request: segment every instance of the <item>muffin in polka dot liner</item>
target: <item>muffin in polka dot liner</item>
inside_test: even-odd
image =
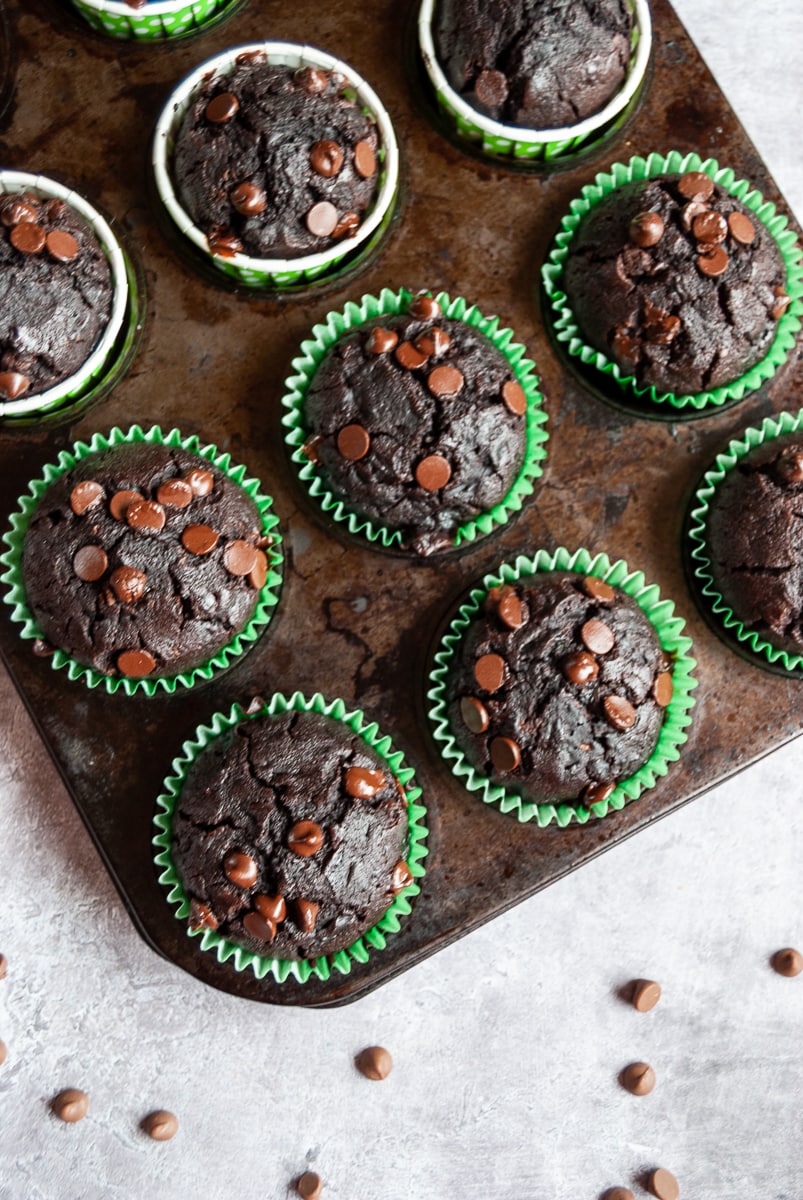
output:
[[[302,345],[284,397],[286,438],[303,485],[331,518],[380,547],[425,557],[468,544],[506,522],[532,492],[546,456],[546,415],[532,364],[510,330],[499,328],[499,318],[487,318],[461,298],[385,290],[328,316]]]
[[[657,588],[646,586],[642,573],[630,573],[624,563],[561,549],[551,556],[542,551],[533,559],[521,558],[486,577],[457,612],[435,656],[428,695],[437,744],[455,774],[486,801],[543,825],[555,820],[561,825],[618,809],[665,773],[685,739],[694,685],[690,644],[669,602],[661,600]]]
[[[97,31],[113,38],[156,42],[200,32],[217,18],[227,15],[242,6],[245,0],[72,0],[72,5],[88,24]]]
[[[91,688],[103,682],[109,691],[174,691],[177,686],[190,686],[228,665],[256,640],[278,599],[281,562],[278,522],[259,484],[214,447],[155,428],[145,433],[136,425],[127,434],[118,429],[63,452],[29,488],[5,535],[6,600],[37,653],[51,655],[54,667],[67,666],[71,678],[83,677]]]

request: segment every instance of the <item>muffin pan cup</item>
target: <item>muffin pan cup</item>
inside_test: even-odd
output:
[[[242,6],[242,0],[149,0],[138,9],[122,0],[71,0],[73,7],[90,26],[98,32],[117,39],[135,39],[142,42],[160,42],[201,32],[213,22]]]
[[[262,492],[259,481],[248,477],[244,467],[233,464],[229,454],[220,453],[215,446],[202,444],[196,436],[184,437],[175,428],[164,435],[157,426],[145,431],[135,425],[126,432],[116,427],[108,435],[94,434],[89,443],[77,442],[70,450],[62,450],[56,463],[47,464],[39,478],[32,481],[26,494],[19,498],[17,510],[10,517],[11,528],[3,534],[3,541],[8,548],[0,557],[0,562],[6,569],[0,580],[7,587],[2,599],[11,608],[11,619],[20,626],[20,636],[29,642],[44,638],[28,605],[22,571],[22,558],[26,531],[41,498],[56,480],[90,455],[127,443],[146,443],[183,448],[208,460],[251,498],[258,510],[264,533],[274,539],[265,552],[268,559],[268,574],[253,614],[246,626],[225,646],[200,667],[174,675],[155,678],[135,678],[105,675],[73,658],[57,647],[49,659],[54,670],[66,668],[70,680],[83,680],[88,688],[103,687],[110,695],[120,691],[129,696],[137,694],[152,697],[161,692],[171,693],[208,681],[218,672],[227,668],[254,643],[269,623],[278,600],[282,579],[281,535],[271,499]]]
[[[534,821],[542,828],[554,823],[563,828],[573,820],[584,825],[592,815],[599,818],[618,810],[653,786],[679,757],[683,744],[687,741],[697,679],[692,675],[697,662],[691,655],[692,641],[683,634],[684,621],[676,616],[672,601],[662,600],[657,586],[647,584],[642,571],[631,571],[623,560],[613,562],[604,554],[592,555],[583,548],[572,553],[561,547],[553,553],[540,550],[531,558],[521,556],[484,577],[457,611],[434,656],[427,695],[434,739],[445,762],[467,789],[488,804],[496,804],[503,813],[514,813],[520,822]],[[470,764],[458,743],[447,716],[448,679],[462,638],[493,587],[527,581],[539,573],[568,570],[584,576],[596,576],[634,598],[654,628],[663,649],[672,662],[673,695],[665,713],[656,747],[647,761],[629,778],[619,781],[610,798],[587,807],[580,803],[536,804],[525,799],[515,788],[515,779],[506,787],[496,784]]]
[[[803,311],[803,270],[800,246],[786,216],[777,213],[776,208],[745,180],[738,180],[732,168],[721,168],[714,158],[703,159],[696,153],[671,152],[665,156],[652,152],[647,158],[636,156],[627,163],[614,163],[609,172],[597,174],[594,183],[584,186],[580,195],[571,202],[569,214],[565,215],[542,269],[542,281],[547,300],[546,318],[551,321],[554,337],[569,355],[602,373],[627,395],[668,407],[676,419],[739,401],[769,380],[786,361],[794,347]],[[727,192],[743,203],[762,223],[775,241],[786,266],[787,290],[791,303],[779,320],[773,342],[765,357],[737,379],[725,385],[695,394],[660,393],[655,387],[642,388],[613,361],[583,341],[583,336],[562,286],[563,271],[573,237],[584,216],[601,200],[623,184],[667,174],[682,174],[693,171],[705,173]]]
[[[314,712],[342,722],[375,750],[404,791],[408,804],[408,847],[404,857],[415,880],[394,896],[380,920],[353,943],[337,953],[308,960],[286,960],[255,954],[212,930],[188,930],[190,937],[200,937],[200,950],[215,952],[219,963],[228,963],[237,971],[251,970],[259,980],[269,975],[280,985],[290,978],[303,985],[313,977],[326,982],[334,972],[347,976],[355,963],[367,964],[372,952],[384,951],[388,938],[399,931],[401,920],[411,913],[411,902],[420,892],[420,881],[425,874],[424,859],[428,853],[425,842],[428,831],[424,824],[426,810],[421,801],[421,789],[415,785],[413,770],[404,764],[404,755],[394,749],[390,739],[359,710],[348,711],[344,700],[326,701],[319,692],[308,698],[297,692],[288,697],[276,693],[256,711],[246,712],[236,703],[228,714],[216,713],[208,724],[198,727],[193,738],[184,744],[157,800],[158,810],[154,820],[159,830],[152,843],[160,849],[154,860],[160,870],[159,881],[168,891],[168,902],[176,908],[175,917],[186,920],[190,913],[190,904],[172,859],[171,846],[172,815],[189,768],[198,755],[226,730],[242,721],[292,712]]]
[[[330,312],[323,323],[312,328],[312,337],[302,343],[300,356],[295,358],[282,403],[287,411],[281,420],[287,431],[285,439],[303,487],[332,520],[344,526],[350,534],[360,535],[379,548],[403,553],[401,530],[378,522],[353,511],[348,504],[328,490],[320,474],[302,450],[308,436],[304,414],[305,396],[323,357],[348,332],[377,317],[398,315],[408,311],[413,294],[404,288],[396,293],[384,288],[378,296],[363,296],[359,303],[349,302],[341,312]],[[488,511],[454,530],[453,548],[466,547],[506,523],[534,491],[535,482],[542,473],[547,451],[547,421],[534,364],[526,355],[525,347],[514,340],[513,330],[499,327],[499,317],[487,318],[461,297],[452,298],[442,291],[435,296],[444,317],[463,321],[481,331],[508,361],[514,378],[521,384],[527,398],[525,455],[518,473],[505,497]]]

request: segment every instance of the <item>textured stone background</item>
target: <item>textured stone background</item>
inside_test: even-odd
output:
[[[309,1166],[326,1179],[325,1196],[345,1200],[593,1200],[617,1182],[634,1188],[645,1169],[663,1164],[679,1176],[683,1200],[799,1200],[803,1195],[801,1144],[803,1091],[803,978],[784,980],[769,970],[768,955],[784,944],[803,946],[803,820],[800,795],[803,743],[793,745],[351,1007],[322,1013],[271,1009],[214,992],[157,958],[136,935],[7,679],[0,677],[0,949],[10,960],[9,976],[0,986],[0,1035],[10,1050],[0,1074],[0,1200],[184,1200],[285,1200],[289,1180]],[[676,6],[798,215],[803,215],[803,159],[801,151],[803,4],[767,0],[675,0]],[[63,1126],[48,1114],[47,1099],[64,1086],[83,1086],[91,1095],[91,1115],[78,1126]],[[641,1016],[617,999],[616,988],[636,974],[661,980],[665,997],[652,1013]],[[351,1065],[354,1052],[375,1041],[391,1048],[397,1068],[383,1085],[365,1081]],[[157,1146],[137,1131],[144,1113],[162,1105],[178,1113],[182,1125],[174,1142]],[[650,1061],[659,1076],[655,1092],[639,1100],[616,1084],[618,1070],[634,1058]]]

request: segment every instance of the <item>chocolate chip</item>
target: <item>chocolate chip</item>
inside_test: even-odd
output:
[[[250,887],[256,882],[258,875],[258,865],[255,859],[250,855],[240,851],[232,851],[224,858],[223,867],[228,879],[236,886],[244,889]]]
[[[0,374],[0,397],[9,400],[14,400],[26,392],[30,385],[30,381],[27,376],[19,372],[10,371]]]
[[[225,566],[229,573],[236,577],[243,577],[249,575],[256,564],[257,551],[255,546],[245,540],[235,540],[226,547],[223,560]]]
[[[603,802],[608,799],[615,789],[616,784],[612,782],[605,783],[589,783],[582,790],[578,798],[586,807]]]
[[[50,1103],[51,1110],[59,1119],[66,1123],[75,1123],[86,1117],[89,1109],[89,1097],[85,1091],[73,1088],[68,1088],[57,1094]]]
[[[594,617],[583,624],[580,633],[581,639],[586,648],[594,654],[606,654],[614,647],[615,639],[612,630],[603,622]]]
[[[714,182],[707,174],[700,172],[691,172],[682,176],[678,183],[678,190],[685,199],[692,200],[708,200],[714,193]]]
[[[603,701],[603,707],[606,719],[611,726],[619,731],[625,731],[631,728],[635,724],[637,715],[634,707],[626,698],[615,695],[607,695]]]
[[[117,599],[122,603],[133,603],[140,599],[145,591],[147,580],[145,572],[129,566],[123,566],[116,569],[110,577],[109,583]]]
[[[295,1185],[297,1193],[304,1200],[320,1200],[323,1189],[323,1182],[318,1174],[310,1171],[305,1173],[297,1180]]]
[[[656,245],[663,235],[665,227],[663,218],[656,212],[641,212],[635,215],[629,224],[629,235],[632,242],[640,248],[647,248]]]
[[[526,412],[527,404],[527,399],[523,388],[516,380],[509,380],[503,385],[502,392],[502,398],[506,406],[513,415],[520,416]]]
[[[17,250],[25,254],[36,254],[42,251],[46,242],[46,237],[44,231],[38,224],[27,221],[14,227],[10,235],[10,241]]]
[[[656,702],[660,707],[665,708],[670,704],[673,694],[673,680],[671,672],[661,672],[654,680],[652,692]]]
[[[196,899],[191,899],[190,904],[189,928],[193,930],[200,929],[208,929],[213,931],[218,928],[218,922],[211,910],[206,904]]]
[[[193,501],[193,492],[191,486],[184,480],[175,478],[164,482],[158,487],[156,495],[157,500],[161,505],[181,509],[188,507]]]
[[[702,243],[713,245],[723,242],[727,236],[728,226],[723,216],[716,212],[709,210],[694,216],[692,223],[692,231],[695,238]]]
[[[641,346],[637,339],[623,325],[616,329],[612,342],[612,349],[615,356],[623,365],[628,364],[634,366],[639,362],[641,355]]]
[[[205,116],[207,120],[215,124],[220,124],[228,122],[235,116],[239,109],[239,101],[236,95],[228,92],[224,92],[211,99],[205,108]]]
[[[369,142],[365,141],[361,141],[354,147],[354,165],[356,173],[362,178],[367,179],[371,178],[376,172],[376,156],[373,148]]]
[[[206,470],[199,468],[194,468],[185,475],[185,480],[190,486],[195,496],[200,498],[206,496],[212,491],[214,484],[214,477],[212,473]]]
[[[679,1184],[673,1174],[666,1169],[658,1168],[650,1174],[647,1185],[649,1189],[658,1200],[678,1200],[680,1193]]]
[[[587,576],[582,581],[583,589],[589,597],[603,603],[607,603],[613,601],[615,597],[614,589],[607,583],[603,580],[595,576]]]
[[[178,1131],[179,1123],[175,1114],[166,1110],[156,1110],[145,1117],[141,1123],[142,1130],[154,1140],[159,1142],[171,1140]]]
[[[151,674],[156,669],[156,660],[147,650],[130,650],[121,652],[117,659],[117,667],[121,674],[133,678],[143,678]]]
[[[310,152],[310,164],[317,174],[325,178],[335,177],[342,169],[344,157],[341,147],[335,142],[331,140],[320,140],[313,145]]]
[[[755,239],[756,233],[755,227],[750,219],[742,212],[735,211],[728,214],[727,223],[730,233],[734,240],[743,245],[748,246],[752,244]]]
[[[403,368],[410,370],[418,369],[426,364],[428,360],[428,355],[409,341],[405,341],[398,345],[395,351],[395,358]]]
[[[415,478],[419,485],[427,491],[432,492],[438,491],[448,484],[452,473],[450,464],[443,456],[435,454],[427,456],[418,463],[415,470]]]
[[[46,247],[48,252],[53,259],[60,262],[70,262],[78,256],[79,250],[79,244],[75,237],[66,231],[54,230],[46,234]]]
[[[686,232],[691,232],[694,220],[698,215],[709,211],[707,205],[700,201],[691,201],[683,207],[681,214],[681,221]]]
[[[497,614],[502,623],[510,630],[517,630],[524,623],[524,611],[521,601],[513,588],[507,584],[503,586],[492,588],[489,592],[489,600],[495,605]]]
[[[385,785],[385,778],[382,771],[356,767],[351,767],[345,772],[344,783],[347,793],[354,798],[369,799],[375,796]]]
[[[246,216],[257,215],[263,212],[267,205],[267,196],[263,189],[248,181],[239,183],[230,193],[229,198],[232,205],[239,214]]]
[[[209,526],[204,524],[194,524],[186,526],[181,535],[182,544],[192,555],[201,556],[208,554],[215,548],[219,539],[219,534]]]
[[[634,1062],[623,1069],[619,1077],[622,1087],[632,1094],[640,1096],[648,1094],[653,1090],[656,1082],[655,1072],[648,1064],[641,1062]]]
[[[330,201],[323,200],[315,204],[308,212],[306,216],[306,224],[309,231],[313,236],[321,238],[330,236],[336,228],[338,221],[338,211]]]
[[[413,876],[408,864],[403,860],[401,860],[394,866],[391,878],[391,890],[395,895],[413,883]]]
[[[295,902],[297,924],[302,931],[306,933],[310,933],[314,931],[320,909],[320,904],[306,899],[299,898]]]
[[[296,81],[308,95],[323,94],[326,90],[330,77],[329,73],[321,69],[310,67],[304,67],[297,70],[294,77]]]
[[[266,919],[277,925],[281,923],[286,919],[287,911],[286,901],[282,895],[278,894],[274,896],[258,895],[253,898],[254,908]]]
[[[635,1200],[633,1193],[627,1188],[618,1186],[605,1191],[601,1200]]]
[[[481,734],[489,728],[489,715],[481,701],[474,697],[467,696],[460,699],[460,709],[462,720],[472,734]]]
[[[302,857],[309,857],[317,853],[324,844],[324,833],[319,824],[309,820],[303,820],[294,824],[289,833],[288,846],[293,852]]]
[[[500,71],[493,69],[483,69],[477,77],[474,88],[477,99],[484,105],[490,108],[496,108],[503,104],[508,95],[509,87],[507,77]]]
[[[126,518],[127,511],[130,505],[143,499],[140,493],[136,491],[123,489],[117,492],[112,496],[109,505],[110,513],[115,520],[122,521]]]
[[[161,504],[144,499],[133,501],[128,506],[126,512],[126,522],[132,529],[159,531],[165,526],[166,515]]]
[[[355,1058],[355,1065],[362,1075],[373,1081],[381,1081],[387,1078],[393,1069],[393,1060],[389,1051],[382,1046],[370,1046],[361,1051]]]
[[[255,563],[248,576],[248,580],[251,586],[260,591],[266,584],[268,572],[268,563],[266,555],[261,549],[257,549]]]
[[[436,300],[430,296],[423,294],[414,298],[411,302],[409,308],[410,315],[419,320],[430,321],[435,319],[441,315],[441,310],[440,306]]]
[[[356,211],[351,210],[340,215],[331,236],[334,238],[340,238],[347,235],[350,236],[355,233],[360,224],[360,216]]]
[[[25,222],[37,222],[39,215],[39,207],[18,198],[7,197],[0,211],[0,219],[6,227],[12,227]]]
[[[474,677],[482,690],[495,693],[502,685],[505,672],[505,660],[499,654],[489,653],[479,656],[474,665]]]
[[[562,665],[563,673],[569,682],[578,685],[582,685],[596,679],[599,673],[599,665],[593,655],[585,651],[580,651],[567,656],[564,660]]]
[[[318,434],[310,438],[302,445],[301,450],[310,463],[316,464],[320,462],[319,447],[323,439],[322,435]]]
[[[58,198],[53,198],[46,202],[44,209],[46,217],[50,221],[56,221],[62,217],[67,207],[65,202]]]
[[[211,231],[207,236],[207,241],[210,253],[222,257],[231,258],[243,251],[244,247],[242,241],[230,229],[220,229]]]
[[[99,505],[104,495],[104,488],[95,481],[87,480],[79,483],[73,487],[70,496],[70,506],[75,515],[80,516],[89,510]]]
[[[439,398],[458,396],[464,385],[464,377],[461,371],[452,366],[443,365],[435,368],[429,375],[427,379],[428,388],[433,395]]]
[[[492,763],[497,770],[507,773],[517,769],[521,761],[521,752],[517,743],[508,737],[498,736],[491,741],[490,748],[490,755]]]
[[[771,962],[774,970],[779,974],[786,977],[797,977],[803,970],[803,955],[797,950],[793,948],[785,948],[776,952],[773,956]]]
[[[7,958],[4,954],[0,954],[0,980],[6,978],[8,971],[8,962]]]
[[[422,353],[428,357],[437,357],[446,353],[451,345],[451,340],[446,332],[438,328],[434,328],[417,337],[413,345]]]
[[[274,922],[263,917],[259,912],[251,911],[243,917],[243,927],[250,936],[259,941],[271,942],[275,939],[277,928]]]
[[[727,251],[720,245],[707,252],[701,253],[697,259],[697,266],[707,276],[716,278],[723,274],[727,269],[730,261]]]
[[[371,439],[369,434],[363,426],[357,423],[353,423],[342,428],[337,435],[337,448],[342,457],[350,461],[360,461],[369,451]]]
[[[87,545],[78,550],[73,559],[73,569],[76,576],[84,582],[94,582],[100,579],[108,568],[108,560],[106,552],[100,545]]]
[[[771,311],[771,315],[773,319],[778,320],[783,316],[791,302],[791,297],[782,289],[776,287],[775,292],[776,298]]]
[[[682,327],[681,319],[676,316],[656,310],[655,315],[648,322],[645,327],[645,339],[650,344],[665,345],[671,344],[680,332]]]
[[[643,1013],[652,1010],[661,998],[662,992],[660,984],[651,980],[640,979],[633,981],[631,1000],[633,1007],[638,1011]]]
[[[377,327],[372,330],[367,343],[367,349],[370,353],[378,355],[386,353],[394,349],[398,343],[399,338],[397,331]]]

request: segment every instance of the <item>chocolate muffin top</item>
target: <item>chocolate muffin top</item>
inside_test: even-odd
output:
[[[125,443],[86,457],[52,484],[33,512],[23,545],[22,570],[27,602],[46,642],[102,674],[141,677],[173,676],[202,664],[233,640],[250,620],[267,575],[266,539],[257,507],[248,495],[205,458],[182,449],[148,443]]]
[[[40,393],[76,373],[91,354],[107,326],[112,309],[112,285],[110,267],[104,251],[88,224],[61,199],[41,199],[32,193],[0,195],[0,402]]]
[[[478,111],[503,123],[536,130],[570,126],[600,111],[624,83],[628,67],[633,14],[626,0],[485,0],[438,0],[433,21],[433,35],[437,56],[453,89]]]
[[[607,799],[618,782],[631,776],[652,755],[673,690],[670,664],[649,621],[633,598],[599,579],[568,572],[539,574],[526,582],[493,589],[462,638],[447,688],[449,724],[470,765],[497,784],[515,790],[533,804],[577,800],[588,805]]]
[[[793,433],[770,439],[747,453],[716,489],[709,506],[707,544],[714,583],[741,623],[750,631],[756,631],[772,645],[794,654],[803,654],[803,434]]]
[[[243,54],[229,74],[208,79],[183,119],[172,157],[172,173],[179,200],[197,226],[207,235],[210,251],[226,256],[241,252],[257,258],[292,258],[329,250],[339,239],[355,235],[375,196],[379,179],[379,135],[373,118],[364,112],[344,76],[319,69],[268,65],[259,51]]]
[[[694,394],[735,381],[766,355],[773,341],[778,321],[788,305],[785,265],[775,240],[754,213],[700,172],[623,184],[594,206],[579,225],[569,247],[561,284],[585,341],[614,361],[641,386],[653,386],[661,392]]]
[[[349,332],[332,347],[319,364],[304,400],[305,454],[314,463],[328,489],[351,510],[402,533],[402,546],[424,555],[452,546],[457,528],[503,500],[521,469],[526,447],[526,396],[504,356],[481,331],[462,321],[444,318],[436,301],[422,295],[411,302],[409,313],[376,319]]]
[[[331,954],[347,947],[380,919],[397,893],[413,881],[405,859],[408,851],[407,801],[403,789],[380,756],[346,725],[317,713],[293,712],[280,716],[265,715],[244,720],[214,740],[190,766],[172,818],[172,859],[190,901],[190,928],[217,929],[225,937],[257,954],[294,960]]]

